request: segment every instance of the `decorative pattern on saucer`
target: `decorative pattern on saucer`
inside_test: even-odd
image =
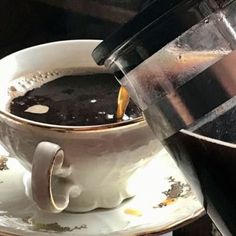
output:
[[[166,191],[163,192],[164,195],[166,195],[166,199],[162,202],[156,206],[153,207],[156,208],[160,208],[168,206],[174,203],[179,198],[188,198],[192,193],[190,185],[182,182],[180,181],[176,181],[174,177],[172,177],[172,176],[168,178],[169,183],[171,183],[171,184],[170,188]]]
[[[0,171],[8,170],[7,162],[8,160],[5,156],[1,156],[0,154]]]
[[[133,235],[154,232],[160,233],[170,231],[175,227],[187,221],[194,220],[204,214],[204,210],[192,192],[190,187],[186,182],[174,163],[167,153],[163,149],[146,168],[145,178],[141,179],[139,184],[143,185],[142,191],[135,197],[125,201],[118,207],[114,209],[98,209],[84,214],[64,212],[60,214],[50,214],[40,211],[31,200],[26,197],[24,186],[24,182],[31,174],[23,168],[16,159],[0,156],[0,232],[16,235],[46,235],[55,236],[59,234],[65,236],[103,236],[107,235],[111,236],[120,235],[118,236]]]

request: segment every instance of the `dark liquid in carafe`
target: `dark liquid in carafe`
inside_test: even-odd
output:
[[[235,70],[231,63],[235,58],[236,54],[234,53],[223,59],[175,90],[174,99],[178,98],[182,107],[181,114],[186,113],[183,121],[183,116],[178,116],[178,111],[173,108],[177,104],[170,100],[168,96],[163,97],[150,106],[144,112],[146,119],[156,135],[158,136],[162,130],[158,123],[159,111],[162,111],[165,115],[165,121],[170,121],[170,128],[173,128],[174,134],[162,141],[171,154],[204,205],[207,212],[216,225],[225,236],[232,235],[236,235],[236,107],[232,104],[236,104]],[[178,127],[189,127],[187,132],[179,131]],[[193,125],[190,127],[184,123],[186,120]],[[227,110],[220,109],[226,104]],[[203,136],[193,135],[198,134]]]
[[[187,178],[200,199],[203,197],[203,203],[206,210],[209,215],[224,235],[236,235],[236,152],[236,145],[232,145],[236,142],[236,108],[232,108],[232,109],[200,127],[194,128],[193,126],[191,129],[193,133],[204,135],[203,138],[180,131],[164,141],[164,143]],[[219,140],[224,141],[229,143],[218,142]],[[204,137],[214,138],[210,140]]]

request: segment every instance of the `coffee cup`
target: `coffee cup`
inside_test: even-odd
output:
[[[135,196],[142,188],[139,182],[139,178],[146,166],[162,148],[161,144],[158,142],[142,116],[131,120],[99,125],[83,126],[68,126],[43,123],[16,116],[9,111],[9,105],[12,99],[25,93],[29,85],[40,86],[47,82],[47,76],[39,71],[54,71],[53,75],[58,76],[57,69],[65,69],[76,68],[82,71],[91,73],[91,70],[104,71],[105,69],[96,65],[90,55],[100,41],[96,40],[71,40],[51,43],[28,48],[12,54],[0,60],[0,142],[11,155],[19,160],[24,167],[31,172],[30,187],[27,191],[32,193],[32,197],[40,209],[49,212],[58,213],[64,210],[75,212],[84,212],[99,208],[112,208],[117,206],[125,199]],[[38,75],[32,81],[28,80],[24,83],[19,82],[17,78],[37,71]]]

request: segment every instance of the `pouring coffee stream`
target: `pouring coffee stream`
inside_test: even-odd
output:
[[[119,90],[117,102],[117,107],[116,116],[117,120],[121,120],[123,117],[125,113],[127,107],[129,103],[129,96],[128,91],[124,88],[126,87],[121,86]]]

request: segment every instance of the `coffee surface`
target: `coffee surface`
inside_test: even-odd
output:
[[[75,126],[97,125],[113,123],[119,121],[116,117],[117,101],[120,86],[112,74],[101,74],[84,75],[66,75],[46,83],[40,87],[27,92],[24,96],[20,96],[13,99],[10,104],[10,112],[15,115],[20,117],[39,122],[58,125]],[[130,101],[125,114],[123,120],[133,119],[141,116],[141,110],[131,101]]]

